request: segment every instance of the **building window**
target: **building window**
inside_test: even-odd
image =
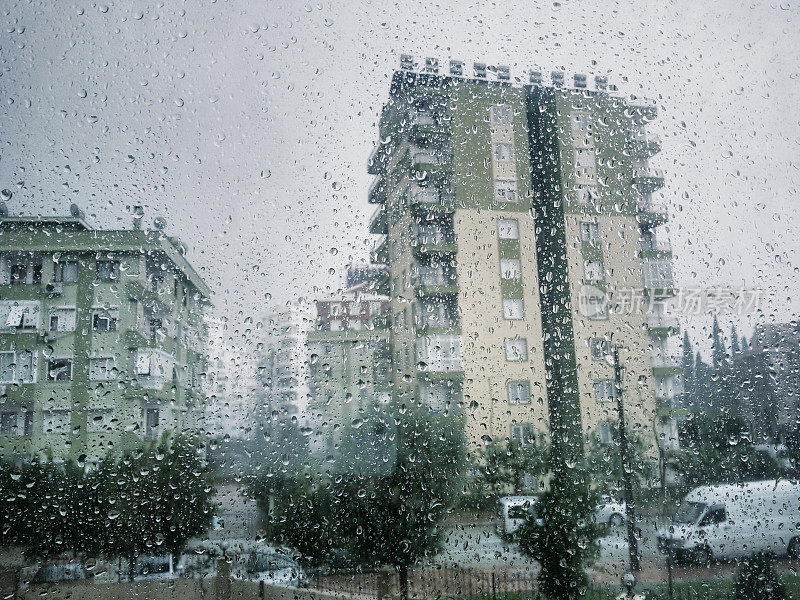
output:
[[[70,428],[70,411],[66,409],[54,409],[50,410],[44,411],[43,418],[43,432],[47,434],[50,433],[58,434],[67,433]]]
[[[515,219],[498,219],[498,235],[500,239],[519,239],[519,232],[518,221]]]
[[[115,360],[113,356],[105,356],[101,357],[90,357],[89,362],[89,376],[90,380],[100,381],[114,379],[115,375],[114,369],[115,367]]]
[[[113,421],[113,411],[109,408],[92,408],[94,409],[89,409],[87,417],[87,431],[92,432],[108,432],[112,429]]]
[[[511,426],[511,441],[516,443],[521,446],[525,446],[530,445],[533,441],[533,429],[531,424],[527,423],[519,423]]]
[[[504,319],[511,320],[516,320],[524,318],[524,303],[522,299],[503,299],[503,311]]]
[[[38,301],[0,301],[0,329],[21,330],[32,330],[38,328],[40,306]]]
[[[73,360],[70,358],[51,358],[48,362],[48,380],[63,382],[72,380],[72,374]]]
[[[582,112],[577,112],[573,113],[571,118],[572,130],[575,132],[585,132],[589,131],[590,127],[590,117],[588,113]]]
[[[607,356],[611,355],[612,349],[610,340],[605,338],[591,338],[589,341],[591,355],[594,360],[605,361]]]
[[[329,314],[332,316],[337,316],[341,315],[341,305],[338,303],[330,303],[329,308]]]
[[[27,264],[24,263],[20,264],[11,264],[10,269],[10,283],[13,285],[18,285],[27,283]]]
[[[34,414],[31,409],[26,409],[24,415],[24,435],[33,435],[33,420]]]
[[[500,260],[501,272],[501,277],[506,280],[519,279],[521,278],[521,260],[514,258],[504,258]]]
[[[5,436],[15,436],[19,435],[18,426],[18,419],[19,415],[18,411],[11,411],[5,410],[0,413],[0,435]]]
[[[63,332],[74,331],[76,326],[76,309],[71,307],[56,307],[51,309],[50,318],[50,331],[57,332]]]
[[[575,148],[575,165],[577,168],[588,169],[595,169],[595,149],[590,147],[588,148]]]
[[[496,105],[491,107],[491,122],[494,124],[500,124],[507,125],[511,123],[511,110],[509,106],[505,105]]]
[[[16,357],[15,352],[0,352],[0,383],[14,383],[16,380]]]
[[[497,199],[501,201],[516,201],[516,181],[512,180],[495,180],[495,194]]]
[[[614,400],[616,397],[616,389],[614,380],[608,379],[601,380],[594,381],[594,392],[596,401],[601,402],[608,402]]]
[[[54,264],[54,281],[64,283],[76,283],[78,280],[78,261],[61,261]]]
[[[41,284],[42,266],[40,259],[35,259],[29,257],[13,257],[9,259],[8,271],[3,274],[3,279],[7,279],[10,284],[14,285],[33,284]]]
[[[581,231],[581,240],[585,242],[596,242],[599,238],[599,224],[596,222],[587,222],[585,221],[580,223]]]
[[[579,203],[583,204],[587,204],[597,199],[597,193],[596,186],[592,185],[578,185],[576,189],[576,198]]]
[[[94,309],[92,319],[94,331],[116,331],[119,311],[113,308],[111,309]]]
[[[511,404],[526,404],[530,403],[530,383],[527,381],[510,381],[507,383],[508,401]]]
[[[603,264],[598,261],[584,261],[584,279],[587,281],[604,281],[604,271]]]
[[[145,438],[153,438],[158,435],[160,424],[160,410],[157,408],[147,408],[145,411]]]
[[[499,143],[495,144],[494,153],[495,160],[498,162],[506,162],[514,160],[514,152],[513,145],[509,143]]]
[[[140,351],[136,357],[136,375],[151,375],[152,369],[152,357],[147,353]]]
[[[610,421],[599,421],[597,431],[599,442],[602,444],[607,445],[613,443],[613,423]]]
[[[106,282],[116,281],[119,277],[119,268],[120,264],[119,261],[97,261],[96,267],[98,280]]]
[[[527,340],[522,338],[505,339],[505,352],[507,361],[516,362],[526,361],[528,357]]]

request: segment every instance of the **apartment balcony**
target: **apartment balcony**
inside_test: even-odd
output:
[[[678,334],[680,330],[678,318],[672,315],[660,315],[648,314],[646,318],[646,322],[648,330],[651,335],[660,337]]]
[[[646,159],[653,156],[661,151],[661,138],[657,135],[644,132],[632,136],[627,142],[626,146],[631,155],[638,158]]]
[[[658,376],[679,375],[683,375],[683,368],[678,357],[673,356],[655,355],[652,358],[652,367],[654,375]]]
[[[367,171],[369,174],[376,175],[380,174],[384,167],[392,151],[393,147],[391,144],[379,142],[370,154],[367,165]]]
[[[423,255],[438,254],[452,254],[457,251],[457,247],[454,234],[446,234],[442,233],[437,235],[423,234],[417,234],[412,239],[412,244],[415,254],[419,256]]]
[[[169,306],[160,293],[149,289],[144,286],[137,280],[130,280],[125,283],[125,290],[129,298],[143,303],[146,306],[162,310],[167,310]]]
[[[430,373],[456,373],[462,371],[462,352],[460,335],[429,335],[416,338],[415,347],[418,371]]]
[[[651,192],[664,186],[664,170],[651,168],[647,168],[635,168],[632,173],[632,184],[634,185],[642,191]]]
[[[640,199],[637,205],[638,219],[641,226],[649,228],[664,224],[668,221],[668,213],[666,205],[664,203],[653,200],[648,193]]]
[[[439,266],[419,266],[413,280],[418,295],[443,294],[457,293],[458,289],[455,268],[449,266],[441,265]]]
[[[368,196],[368,202],[374,204],[382,204],[386,202],[386,187],[383,178],[379,176],[374,180],[369,189]]]
[[[440,152],[433,150],[428,150],[412,149],[410,153],[410,165],[412,170],[421,171],[433,172],[450,169],[452,161],[452,154],[445,152]]]
[[[674,282],[672,270],[672,265],[670,259],[645,259],[642,261],[643,271],[643,281],[646,292],[653,297],[666,297],[674,295]]]
[[[655,100],[639,97],[632,96],[627,98],[627,103],[629,108],[634,114],[636,116],[646,121],[654,120],[657,116],[658,112]]]
[[[382,238],[380,242],[376,244],[370,255],[370,259],[372,263],[376,264],[389,265],[389,260],[388,243],[387,238]]]
[[[409,203],[412,207],[421,208],[425,210],[438,207],[452,209],[454,205],[455,195],[452,193],[433,186],[424,187],[416,186],[412,186],[409,190]]]
[[[380,205],[370,218],[368,231],[372,234],[387,235],[388,233],[388,228],[387,211],[385,205]]]
[[[671,242],[667,239],[659,239],[652,236],[645,236],[641,242],[641,251],[647,253],[655,253],[672,254],[672,249]]]

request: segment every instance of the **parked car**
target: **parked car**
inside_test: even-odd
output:
[[[266,583],[264,584],[299,587],[305,587],[307,583],[307,577],[305,572],[299,564],[291,555],[272,549],[258,549],[251,552],[245,566],[245,570],[248,578],[254,580]]]
[[[664,552],[672,552],[679,562],[693,561],[704,565],[717,558],[736,558],[763,551],[800,557],[800,484],[784,480],[770,480],[742,484],[702,486],[694,489],[687,494],[668,527],[661,528],[658,533],[658,546]]]
[[[176,567],[171,568],[172,554],[157,556],[141,556],[137,559],[135,580],[170,579],[180,577],[184,569],[183,563],[180,558]]]
[[[612,526],[617,527],[625,523],[626,507],[625,501],[619,502],[609,495],[602,495],[596,511],[596,518],[599,523],[603,523]]]
[[[498,499],[498,509],[500,521],[498,527],[501,535],[505,536],[509,536],[513,535],[531,514],[535,517],[538,498],[537,496],[506,496]]]
[[[21,572],[21,579],[23,586],[51,583],[71,582],[85,580],[90,577],[82,564],[74,562],[69,563],[53,564],[47,564],[39,566],[23,568]]]

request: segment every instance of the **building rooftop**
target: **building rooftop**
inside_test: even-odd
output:
[[[209,298],[212,292],[185,257],[186,249],[178,238],[168,236],[161,230],[128,229],[112,230],[93,229],[85,220],[82,214],[73,216],[0,216],[0,247],[3,251],[20,252],[53,252],[58,251],[91,252],[101,251],[135,253],[158,251],[163,253],[186,277],[204,297]]]

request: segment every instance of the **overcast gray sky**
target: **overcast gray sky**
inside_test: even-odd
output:
[[[794,3],[699,2],[692,0],[623,3],[602,1],[520,2],[271,2],[4,2],[0,67],[0,187],[13,190],[12,213],[65,214],[71,201],[79,204],[97,226],[131,226],[126,205],[144,204],[148,222],[160,214],[190,247],[190,257],[216,292],[217,311],[240,323],[259,312],[266,299],[310,298],[337,288],[349,257],[364,258],[373,242],[365,229],[373,207],[366,203],[366,160],[377,138],[376,121],[401,53],[510,64],[516,76],[533,67],[608,75],[625,92],[657,98],[661,117],[649,127],[664,137],[663,151],[652,163],[666,169],[678,284],[686,287],[724,285],[769,289],[761,320],[785,320],[800,313],[797,261],[800,227],[797,195],[800,134],[798,9]]]

